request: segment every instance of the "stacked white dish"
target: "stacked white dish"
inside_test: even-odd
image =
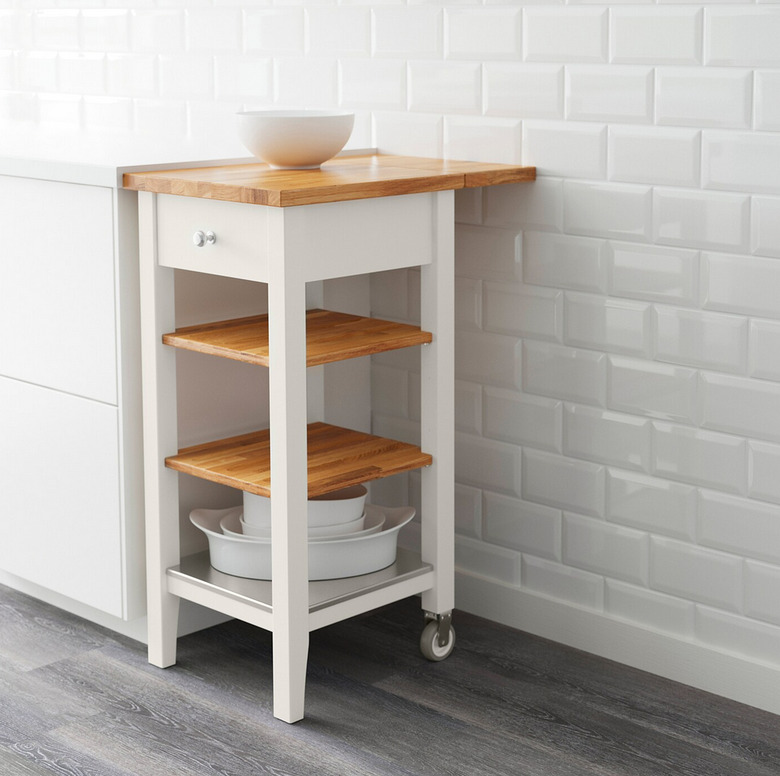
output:
[[[366,492],[364,486],[355,486],[319,499],[308,501],[309,540],[308,544],[309,580],[320,580],[355,576],[373,572],[395,563],[398,532],[414,517],[415,511],[412,507],[388,508],[365,504]],[[236,576],[266,580],[271,578],[270,499],[245,494],[244,506],[220,510],[198,509],[190,512],[190,521],[208,537],[211,566],[219,571]]]

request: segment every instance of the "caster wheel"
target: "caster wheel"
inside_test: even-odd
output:
[[[438,624],[435,620],[427,623],[422,632],[420,640],[420,648],[424,657],[431,661],[440,661],[445,659],[452,653],[455,643],[455,629],[450,625],[449,634],[449,638],[447,644],[443,646],[439,646],[438,635]]]

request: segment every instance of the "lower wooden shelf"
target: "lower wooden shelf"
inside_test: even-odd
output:
[[[314,630],[432,588],[434,581],[434,571],[431,565],[422,561],[419,553],[399,547],[395,563],[371,574],[309,583],[309,630]],[[208,551],[182,558],[179,565],[167,570],[168,588],[170,593],[269,630],[273,628],[272,582],[232,576],[218,571],[210,565]]]
[[[308,424],[308,494],[309,498],[347,487],[430,465],[433,458],[413,445],[319,422]],[[267,429],[181,449],[177,455],[166,458],[166,466],[175,470],[262,496],[271,496],[270,457],[270,431]]]

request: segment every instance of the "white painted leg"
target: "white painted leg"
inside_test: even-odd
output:
[[[433,343],[422,347],[421,360],[421,448],[433,456],[433,464],[421,471],[422,491],[422,559],[435,567],[435,582],[433,588],[422,594],[422,609],[435,613],[450,612],[454,605],[454,318],[454,199],[452,190],[437,193],[435,213],[435,251],[432,263],[421,267],[421,328],[433,332]]]
[[[156,252],[156,195],[143,192],[139,195],[141,332],[142,354],[143,410],[147,573],[148,640],[149,662],[162,668],[175,663],[179,604],[179,598],[167,592],[166,569],[179,563],[179,506],[177,473],[164,468],[164,457],[176,451],[177,434],[175,352],[161,343],[162,334],[175,328],[173,270],[159,267]]]
[[[305,284],[296,271],[293,262],[284,262],[284,252],[278,249],[269,269],[269,397],[271,429],[272,580],[273,632],[273,672],[274,716],[287,722],[294,722],[303,718],[309,635],[307,516],[307,424],[305,314]]]

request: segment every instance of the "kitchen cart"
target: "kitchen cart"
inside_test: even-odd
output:
[[[428,620],[421,644],[429,659],[445,658],[452,646],[450,618],[454,600],[453,465],[453,259],[454,193],[455,189],[534,180],[534,168],[369,154],[342,155],[315,171],[285,171],[254,163],[184,170],[126,173],[124,187],[139,191],[149,643],[149,662],[164,668],[175,663],[178,604],[184,598],[273,632],[274,715],[290,723],[303,718],[308,632],[418,593]],[[308,582],[306,499],[320,494],[421,467],[421,553],[399,549],[395,565],[360,577]],[[412,346],[421,346],[421,435],[419,447],[325,422],[307,415],[307,367]],[[272,582],[233,577],[210,568],[207,553],[180,557],[178,471],[272,498]],[[270,428],[178,450],[175,353],[182,348],[268,367]],[[306,309],[306,283],[419,265],[421,277],[421,327],[332,312]],[[174,314],[174,268],[261,282],[268,285],[268,315],[176,329]]]

